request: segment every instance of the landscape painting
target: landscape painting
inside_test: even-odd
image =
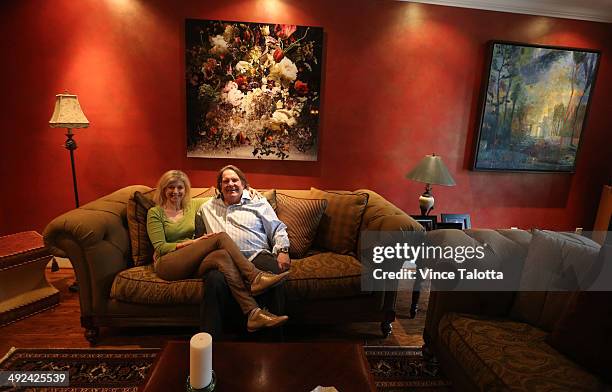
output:
[[[323,32],[322,27],[302,26],[287,24],[235,22],[212,20],[198,20],[188,19],[185,26],[186,44],[185,48],[187,129],[187,157],[317,161],[321,81]]]
[[[588,50],[540,46],[493,41],[487,78],[486,92],[479,128],[474,165],[474,170],[557,172],[573,172],[598,67],[600,52]]]

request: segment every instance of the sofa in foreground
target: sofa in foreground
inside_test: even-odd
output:
[[[45,243],[54,255],[69,258],[74,268],[79,286],[81,321],[87,339],[94,344],[102,327],[179,326],[198,326],[200,321],[199,306],[206,286],[200,278],[169,282],[157,277],[150,263],[152,252],[146,233],[146,212],[153,190],[146,186],[136,185],[124,188],[62,215],[50,222],[44,231]],[[396,286],[390,286],[382,292],[362,292],[361,287],[362,264],[359,260],[359,235],[362,230],[423,231],[422,227],[409,216],[374,192],[367,190],[352,192],[326,192],[312,188],[308,190],[273,190],[264,193],[281,219],[293,220],[292,213],[298,210],[293,203],[301,203],[305,200],[325,200],[325,208],[316,227],[311,232],[311,245],[305,250],[303,244],[296,257],[292,244],[292,273],[286,284],[287,310],[291,322],[325,324],[373,321],[380,322],[383,335],[387,336],[391,331],[391,323],[395,318]],[[192,197],[213,197],[215,192],[214,188],[192,188]],[[293,223],[286,221],[291,239]]]
[[[610,291],[497,291],[461,292],[432,290],[428,307],[424,335],[426,350],[436,356],[444,373],[451,379],[456,390],[467,391],[595,391],[610,390],[610,371],[612,364],[610,357],[612,329],[612,297]],[[577,235],[546,232],[535,230],[531,232],[520,230],[444,230],[429,232],[427,236],[431,243],[455,246],[471,246],[487,244],[487,263],[497,268],[513,265],[523,272],[518,278],[521,285],[528,281],[539,283],[543,279],[555,285],[591,281],[601,274],[602,268],[611,262],[609,255],[595,243]],[[552,272],[558,279],[547,279],[547,271]]]

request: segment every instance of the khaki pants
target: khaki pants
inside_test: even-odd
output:
[[[223,274],[234,297],[239,304],[244,314],[248,314],[253,309],[259,307],[245,284],[245,280],[250,284],[260,272],[253,264],[244,257],[234,242],[225,232],[215,234],[209,238],[199,240],[190,245],[164,255],[159,258],[155,264],[155,269],[158,276],[163,279],[172,281],[177,280],[202,277],[208,270],[217,269]]]

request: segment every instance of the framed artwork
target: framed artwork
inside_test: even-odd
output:
[[[412,218],[423,226],[427,232],[428,231],[434,230],[436,229],[437,217],[436,215],[411,215]]]
[[[471,228],[471,224],[470,215],[468,214],[441,214],[441,222],[446,223],[457,223],[461,224],[460,230],[461,229],[469,229]]]
[[[599,63],[600,53],[594,50],[533,45],[495,41],[491,43],[489,63],[485,80],[484,93],[473,166],[474,170],[552,172],[573,172],[583,130],[587,116]]]
[[[462,230],[464,229],[463,224],[464,223],[456,222],[438,222],[436,225],[436,230],[443,229],[455,229]]]
[[[185,26],[185,57],[187,128],[187,157],[317,161],[323,36],[323,29],[319,27],[276,24],[187,19]]]

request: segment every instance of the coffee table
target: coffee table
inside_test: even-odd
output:
[[[356,343],[336,342],[304,343],[255,343],[233,342],[214,342],[213,347],[213,366],[217,381],[215,392],[238,391],[258,392],[285,391],[308,392],[319,385],[336,387],[340,392],[375,392],[376,388],[362,346]],[[189,341],[169,341],[158,357],[144,384],[139,390],[149,392],[158,391],[162,392],[183,390],[189,373]]]

